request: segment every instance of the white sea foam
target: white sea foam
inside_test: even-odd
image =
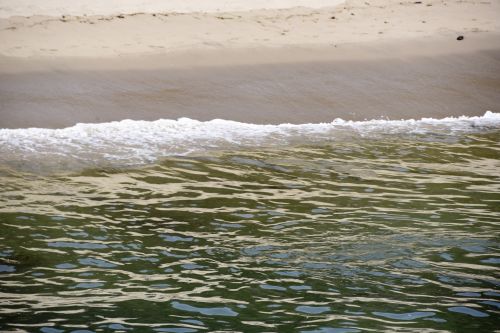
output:
[[[0,17],[8,17],[16,15],[26,16],[39,15],[57,16],[62,15],[74,15],[78,16],[89,15],[108,15],[138,13],[173,12],[189,13],[190,12],[219,12],[242,11],[261,9],[272,9],[296,7],[300,6],[314,8],[336,6],[346,1],[342,0],[210,0],[206,1],[192,0],[170,0],[166,1],[150,0],[74,0],[70,1],[64,0],[0,0]]]
[[[500,114],[488,111],[483,116],[436,119],[426,118],[419,120],[387,120],[347,121],[336,119],[330,123],[302,124],[258,125],[218,119],[205,122],[184,118],[176,120],[139,121],[127,120],[116,122],[93,124],[80,124],[62,129],[45,129],[39,128],[17,129],[0,129],[0,163],[22,169],[65,169],[70,170],[100,166],[121,166],[136,165],[153,162],[162,157],[206,152],[208,150],[220,150],[259,147],[278,147],[297,144],[312,144],[364,137],[373,138],[388,135],[417,135],[422,136],[437,135],[441,136],[473,131],[480,131],[486,128],[500,129]]]

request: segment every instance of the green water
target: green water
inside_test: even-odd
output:
[[[500,329],[500,224],[500,131],[496,129],[452,135],[393,135],[301,146],[206,153],[199,156],[167,158],[156,164],[134,169],[92,169],[70,174],[45,175],[21,174],[4,168],[0,181],[0,331],[11,332],[246,332],[490,332]]]

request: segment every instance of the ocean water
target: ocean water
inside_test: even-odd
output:
[[[327,124],[281,125],[252,125],[219,120],[200,122],[188,119],[148,122],[130,121],[102,124],[82,124],[62,130],[34,129],[0,130],[0,331],[7,332],[275,332],[493,332],[500,327],[500,114],[487,112],[484,116],[410,121],[382,121],[349,122],[337,120]]]

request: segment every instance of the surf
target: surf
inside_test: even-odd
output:
[[[34,165],[40,170],[67,170],[72,171],[85,168],[107,166],[117,167],[138,166],[152,163],[167,156],[183,156],[195,154],[206,154],[212,151],[281,147],[300,145],[307,145],[358,139],[375,139],[388,135],[399,136],[440,137],[500,128],[500,114],[488,111],[482,116],[469,117],[467,116],[438,119],[428,118],[404,120],[383,120],[351,121],[336,119],[329,123],[317,123],[266,125],[247,123],[218,119],[202,121],[187,118],[173,119],[160,119],[155,121],[127,120],[105,123],[80,123],[68,128],[58,129],[33,128],[19,129],[0,129],[0,164],[23,170],[33,169]]]

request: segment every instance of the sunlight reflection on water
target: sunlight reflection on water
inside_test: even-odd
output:
[[[205,156],[171,157],[153,165],[132,169],[90,169],[72,174],[45,175],[8,173],[1,177],[0,202],[0,328],[5,331],[19,329],[35,332],[84,332],[143,330],[161,332],[244,331],[359,332],[363,330],[453,332],[458,328],[471,331],[491,331],[497,328],[500,299],[498,268],[500,256],[498,234],[500,131],[487,130],[469,133],[419,137],[402,135],[300,146],[212,153]]]

